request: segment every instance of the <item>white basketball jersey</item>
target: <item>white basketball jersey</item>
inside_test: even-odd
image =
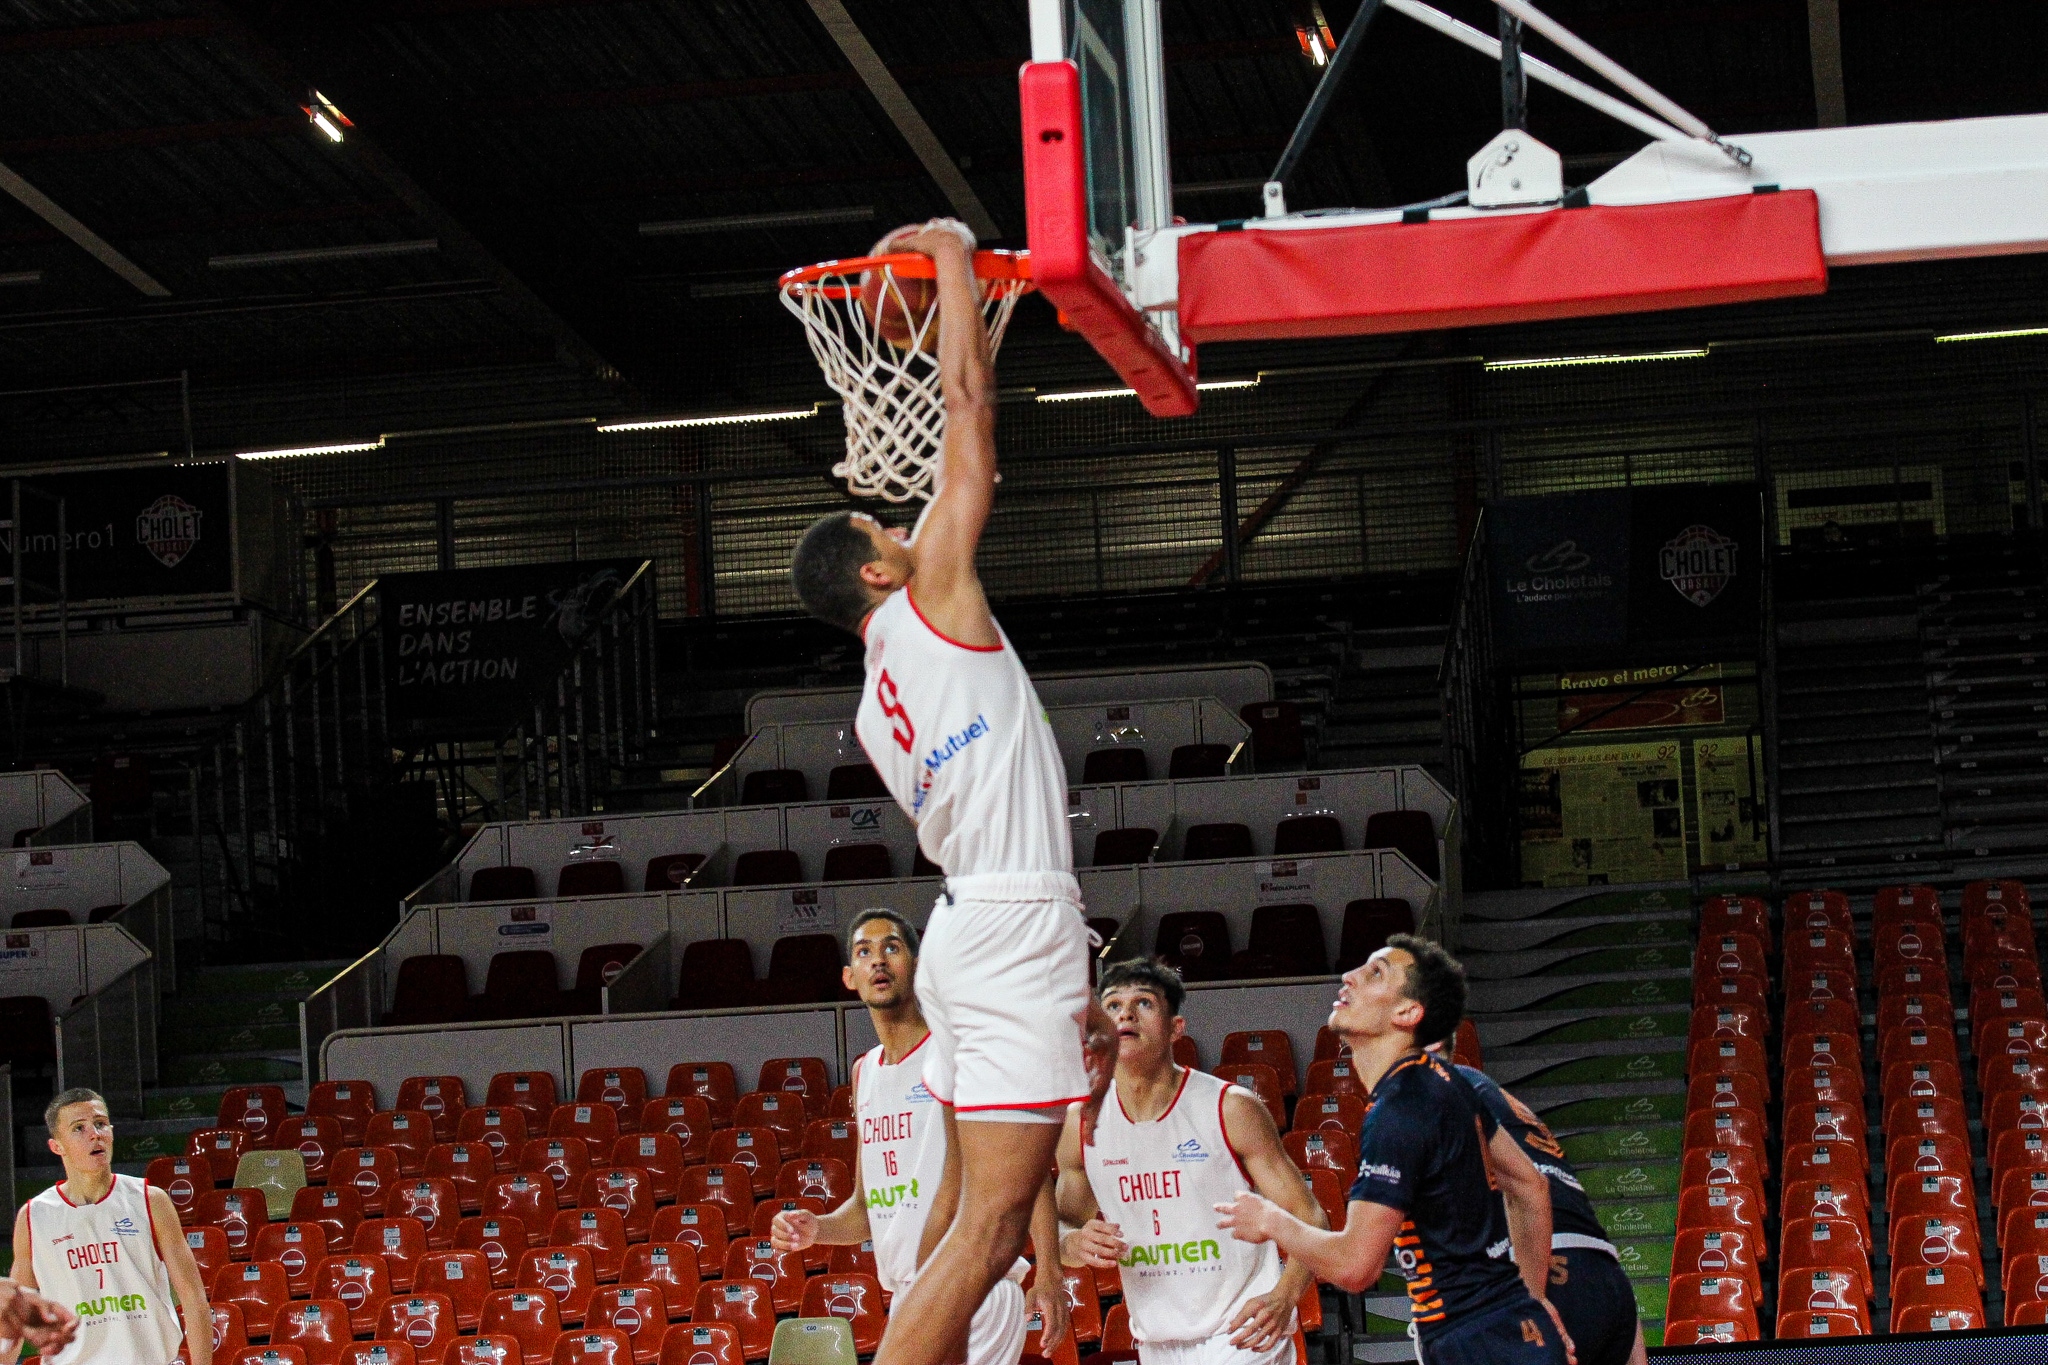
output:
[[[952,641],[927,624],[907,589],[894,592],[871,615],[864,631],[866,678],[856,720],[856,734],[886,786],[917,827],[919,847],[950,876],[1023,872],[1072,872],[1072,848],[1068,825],[1064,766],[1043,708],[1017,653],[998,627],[1000,646],[969,646]]]
[[[1084,1166],[1103,1219],[1118,1226],[1127,1249],[1119,1267],[1134,1339],[1141,1343],[1196,1342],[1218,1335],[1248,1298],[1271,1291],[1279,1281],[1280,1261],[1273,1244],[1246,1245],[1218,1228],[1214,1205],[1229,1202],[1250,1183],[1228,1142],[1222,1119],[1222,1098],[1232,1087],[1220,1079],[1188,1068],[1177,1097],[1158,1120],[1135,1123],[1125,1113],[1114,1082],[1102,1106],[1093,1147],[1083,1147]]]
[[[879,1282],[891,1295],[903,1292],[914,1279],[926,1213],[943,1171],[946,1145],[940,1107],[921,1082],[929,1034],[897,1064],[887,1064],[880,1044],[860,1058],[855,1075],[856,1113],[860,1137],[860,1170]]]
[[[50,1361],[50,1365],[170,1365],[183,1339],[166,1267],[157,1248],[144,1180],[118,1173],[107,1196],[94,1205],[73,1205],[59,1184],[33,1198],[28,1212],[35,1278],[44,1296],[75,1307],[81,1327],[73,1342]]]

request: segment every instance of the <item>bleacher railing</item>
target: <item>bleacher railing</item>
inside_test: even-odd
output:
[[[1512,807],[1515,773],[1504,761],[1514,750],[1509,734],[1506,683],[1496,648],[1490,586],[1487,574],[1488,520],[1483,508],[1467,545],[1439,676],[1446,730],[1445,745],[1452,791],[1458,802],[1465,859],[1479,887],[1508,884],[1514,865]]]
[[[600,996],[600,1012],[605,1015],[660,1012],[667,1007],[674,985],[672,938],[665,930],[646,946],[638,956],[624,966],[614,978],[603,986]]]
[[[302,1076],[313,1076],[313,1063],[327,1037],[341,1030],[376,1027],[386,993],[385,968],[387,939],[341,970],[299,1004]]]
[[[85,1086],[102,1093],[114,1118],[143,1118],[143,1092],[158,1080],[157,1020],[158,998],[155,961],[145,959],[59,1015],[56,1021],[58,1089]]]
[[[500,761],[498,784],[502,805],[516,800],[518,810],[534,818],[591,813],[623,767],[640,757],[655,734],[659,715],[656,638],[658,601],[653,561],[646,559],[596,617],[550,685],[544,685],[532,696],[531,712],[510,729],[498,749],[512,758]]]

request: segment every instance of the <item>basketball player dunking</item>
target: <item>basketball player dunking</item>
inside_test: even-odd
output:
[[[931,499],[912,536],[890,530],[863,513],[834,512],[810,527],[794,552],[792,582],[807,611],[864,637],[866,678],[854,728],[870,760],[917,828],[919,846],[948,876],[926,932],[916,996],[932,1034],[923,1082],[941,1104],[947,1139],[944,1178],[928,1213],[916,1280],[894,1312],[876,1365],[934,1365],[961,1358],[972,1316],[1018,1257],[1070,1103],[1098,1108],[1113,1065],[1114,1037],[1087,986],[1088,935],[1072,865],[1063,764],[1045,714],[1023,665],[990,612],[974,563],[996,487],[995,380],[972,264],[973,236],[961,223],[937,219],[918,232],[890,234],[891,249],[928,254],[936,265],[939,357],[946,423]]]
[[[212,1321],[202,1277],[184,1237],[175,1205],[166,1192],[112,1170],[113,1129],[104,1100],[94,1091],[73,1088],[55,1095],[45,1113],[50,1150],[62,1160],[66,1178],[22,1207],[14,1231],[14,1272],[19,1283],[76,1307],[76,1336],[60,1350],[43,1349],[48,1365],[171,1365],[185,1335],[178,1316],[181,1306],[193,1329],[187,1343],[192,1365],[213,1365]]]

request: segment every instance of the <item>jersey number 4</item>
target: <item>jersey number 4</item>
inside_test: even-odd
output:
[[[884,668],[877,679],[877,699],[884,715],[890,718],[892,738],[905,753],[913,752],[916,739],[914,726],[900,702],[897,685]]]

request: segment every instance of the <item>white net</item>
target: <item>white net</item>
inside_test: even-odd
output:
[[[937,353],[939,308],[912,309],[892,258],[864,258],[792,273],[782,282],[782,302],[803,321],[812,350],[829,385],[841,399],[846,431],[846,456],[830,472],[845,480],[851,494],[899,503],[928,497],[943,437],[945,418]],[[1017,300],[1030,288],[1017,254],[981,251],[975,258],[992,355],[998,349]],[[877,318],[899,322],[905,338],[900,345],[883,335]],[[871,264],[878,278],[872,313],[862,297]],[[912,280],[920,297],[931,287],[928,277]],[[926,257],[907,260],[911,268],[930,268]]]

